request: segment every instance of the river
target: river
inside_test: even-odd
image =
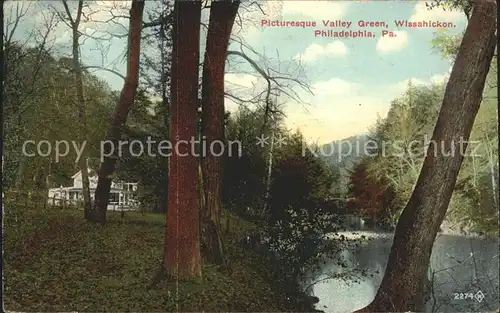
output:
[[[446,234],[438,234],[433,249],[429,277],[434,273],[432,296],[427,303],[426,312],[490,312],[499,308],[499,242],[497,238],[489,239]],[[344,257],[348,259],[347,267],[340,267],[333,259],[329,259],[320,269],[309,274],[307,279],[303,280],[304,289],[308,285],[308,290],[320,300],[316,308],[325,312],[338,313],[349,313],[361,308],[370,303],[373,299],[383,276],[392,242],[393,234],[385,232],[364,231],[342,233],[347,237],[352,239],[363,236],[372,240],[363,243],[359,246],[344,249],[342,253]],[[357,269],[364,269],[368,271],[357,283],[352,279],[328,278],[334,273],[339,274],[352,272]]]

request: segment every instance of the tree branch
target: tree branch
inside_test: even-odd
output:
[[[82,70],[90,69],[94,69],[106,71],[114,74],[118,76],[124,80],[125,80],[125,76],[118,72],[114,70],[110,69],[100,66],[85,66],[81,68],[83,69]]]

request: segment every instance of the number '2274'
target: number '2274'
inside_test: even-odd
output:
[[[474,297],[473,293],[453,293],[453,299],[456,300],[461,300],[474,299]]]

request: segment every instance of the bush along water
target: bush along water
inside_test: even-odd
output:
[[[286,209],[274,211],[269,217],[266,224],[259,233],[250,234],[244,237],[244,244],[254,249],[271,264],[270,277],[275,283],[280,293],[284,294],[286,308],[290,310],[307,311],[319,311],[315,307],[319,299],[311,293],[311,286],[315,284],[314,277],[317,272],[325,275],[321,267],[327,262],[336,262],[339,268],[348,268],[349,260],[345,258],[343,251],[355,245],[360,245],[358,241],[354,240],[347,242],[343,236],[338,234],[343,221],[341,216],[327,212],[323,212],[319,207],[312,206],[308,208],[296,209],[289,205]],[[349,272],[344,271],[326,274],[333,277],[341,277],[353,280],[362,272],[354,270]],[[329,240],[325,239],[327,232],[338,240]]]

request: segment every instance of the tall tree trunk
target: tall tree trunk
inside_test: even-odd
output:
[[[164,30],[167,26],[167,21],[164,19],[162,19],[160,32],[161,36],[161,42],[159,46],[161,50],[160,54],[161,60],[161,78],[162,100],[162,104],[164,111],[163,119],[164,121],[165,130],[164,134],[167,139],[170,132],[169,128],[170,122],[170,104],[167,91],[168,91],[168,81],[169,69],[167,64],[171,64],[171,60],[167,60],[167,55],[165,52],[164,42],[167,40],[166,35]],[[168,192],[167,188],[163,188],[163,186],[168,186],[169,179],[168,175],[164,175],[161,184],[161,193],[160,191],[161,201],[160,205],[161,207],[161,212],[166,213],[168,206]],[[168,163],[169,159],[164,160],[167,162],[166,166],[167,170],[169,167]]]
[[[87,126],[85,112],[85,103],[83,91],[83,79],[80,64],[79,54],[78,37],[73,40],[73,64],[75,71],[75,83],[77,92],[78,106],[78,115],[80,126],[80,135],[82,138],[81,142],[83,142],[87,133]],[[83,196],[84,218],[89,220],[91,208],[89,173],[87,161],[87,151],[84,149],[81,154],[79,165],[82,175],[82,192]],[[73,30],[73,35],[76,36],[78,31]]]
[[[202,132],[206,140],[206,147],[210,149],[206,155],[202,155],[202,169],[204,193],[204,198],[202,210],[202,225],[203,251],[208,260],[216,264],[225,264],[221,231],[221,213],[222,209],[221,192],[221,156],[217,156],[219,148],[226,149],[220,145],[224,138],[224,119],[225,115],[224,106],[224,72],[230,36],[240,1],[224,0],[222,1],[213,1],[211,4],[209,24],[207,35],[206,49],[204,58],[202,84]]]
[[[398,222],[385,274],[380,287],[372,303],[358,312],[389,312],[424,311],[424,294],[428,280],[427,275],[432,248],[435,238],[446,212],[464,156],[467,144],[460,144],[469,139],[474,120],[480,105],[486,78],[496,45],[496,3],[491,0],[478,0],[475,5],[460,47],[445,93],[442,105],[422,169],[414,190]]]
[[[42,199],[43,203],[43,206],[45,209],[49,200],[49,196],[48,194],[49,190],[51,187],[52,167],[52,160],[53,159],[49,158],[48,163],[47,170],[45,174],[44,191]]]
[[[170,136],[173,149],[169,164],[168,201],[168,208],[166,216],[166,229],[163,266],[167,276],[179,278],[196,277],[201,276],[201,263],[199,237],[199,217],[198,172],[198,161],[189,143],[197,137],[198,84],[199,45],[200,35],[201,1],[176,1],[174,7],[174,20],[172,62],[171,75],[171,107]]]
[[[106,141],[114,143],[112,147],[106,147],[112,149],[112,156],[105,156],[98,172],[98,181],[95,193],[95,200],[91,219],[102,224],[106,224],[106,214],[109,201],[109,196],[112,180],[112,176],[115,170],[116,163],[119,157],[117,149],[128,114],[134,102],[139,80],[139,72],[140,50],[142,22],[145,0],[133,0],[131,5],[130,14],[128,45],[127,71],[124,83],[118,103],[115,108],[114,114],[110,124]]]
[[[72,29],[72,60],[74,79],[76,94],[76,103],[78,115],[79,127],[79,136],[82,143],[86,138],[85,136],[87,132],[86,127],[85,103],[83,87],[83,75],[80,60],[79,43],[80,33],[78,29],[80,24],[82,14],[83,0],[78,0],[78,6],[75,18],[73,18],[67,4],[67,0],[62,0],[66,11],[66,13]],[[87,161],[87,153],[85,149],[83,149],[79,164],[79,168],[82,174],[82,186],[84,213],[84,218],[89,220],[91,207],[90,196],[90,191]]]
[[[25,172],[27,166],[27,162],[28,162],[27,156],[21,155],[20,158],[17,171],[16,173],[15,184],[14,183],[16,193],[20,193],[24,188],[24,184]]]
[[[267,213],[269,204],[270,196],[271,183],[272,173],[273,158],[274,146],[274,140],[276,128],[276,124],[273,120],[273,123],[271,135],[271,141],[269,153],[268,170],[266,180],[266,188],[265,192],[264,205],[262,213],[262,217],[263,216]]]
[[[7,66],[6,57],[6,48],[4,45],[4,23],[1,23],[0,28],[0,43],[2,48],[0,52],[0,65],[2,69],[0,76],[0,83],[2,87],[0,90],[1,107],[0,114],[0,128],[2,136],[2,143],[0,143],[2,154],[2,174],[4,167],[4,154],[5,156],[4,147],[4,143],[5,138],[4,129],[4,109],[6,97],[5,96],[5,91],[6,87],[5,82],[5,78]],[[4,0],[0,0],[0,6],[1,4],[0,13],[0,20],[4,22]],[[3,203],[5,184],[4,174],[2,177],[2,203]]]
[[[493,150],[491,146],[491,142],[487,133],[485,135],[487,152],[488,154],[488,163],[490,172],[491,182],[492,191],[493,199],[493,203],[494,207],[498,208],[498,189],[496,179],[497,171],[495,171],[495,166]]]

